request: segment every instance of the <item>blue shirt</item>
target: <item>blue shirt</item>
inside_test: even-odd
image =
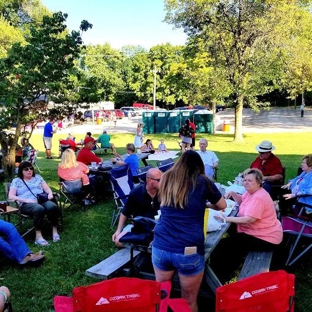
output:
[[[126,157],[124,161],[129,168],[130,168],[132,175],[133,176],[137,176],[137,170],[139,167],[139,160],[136,154],[130,154],[130,155]]]
[[[43,136],[45,137],[49,137],[52,138],[53,136],[53,128],[51,123],[49,121],[44,127],[44,132]]]
[[[170,206],[161,206],[161,216],[157,223],[154,232],[153,246],[160,250],[164,250],[168,252],[183,254],[185,247],[197,246],[197,254],[204,255],[204,215],[206,207],[206,200],[209,200],[213,204],[217,203],[222,196],[213,182],[202,176],[198,176],[195,188],[190,187],[187,206],[183,209]]]

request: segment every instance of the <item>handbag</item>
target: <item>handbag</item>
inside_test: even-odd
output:
[[[49,200],[48,197],[48,193],[44,192],[43,192],[39,194],[37,194],[37,200],[39,204],[43,204],[47,201]]]
[[[48,197],[48,193],[44,192],[41,193],[36,195],[34,194],[24,180],[22,178],[22,180],[28,189],[37,200],[38,202],[38,204],[44,204],[45,202],[49,200]],[[51,200],[55,202],[54,198],[52,199]]]

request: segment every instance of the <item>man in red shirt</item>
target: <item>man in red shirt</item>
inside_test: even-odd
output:
[[[259,153],[259,156],[255,160],[250,166],[250,168],[256,168],[260,170],[263,174],[264,178],[263,177],[264,184],[263,182],[263,187],[270,193],[272,183],[273,184],[277,184],[282,183],[283,177],[283,170],[281,162],[278,157],[275,156],[272,152],[275,148],[270,141],[263,141],[258,145],[257,144],[256,149]]]
[[[84,141],[84,146],[79,152],[77,156],[77,161],[79,161],[87,165],[90,165],[92,161],[97,163],[102,162],[102,159],[96,156],[92,151],[96,142],[96,140],[91,137],[86,137]]]
[[[192,141],[191,146],[191,150],[195,150],[195,142],[196,132],[195,134],[196,129],[196,125],[190,121],[190,118],[189,121],[189,125],[194,131],[191,135]]]

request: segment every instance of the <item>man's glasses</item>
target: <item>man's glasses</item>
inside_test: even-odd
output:
[[[147,177],[147,178],[155,181],[160,182],[161,179],[160,178],[156,179],[155,178]]]
[[[23,171],[32,171],[35,169],[31,167],[25,167],[24,169],[23,167]]]

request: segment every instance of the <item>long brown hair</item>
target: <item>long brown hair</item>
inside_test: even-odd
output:
[[[183,208],[187,205],[188,195],[191,188],[195,188],[197,181],[198,176],[202,175],[206,179],[204,165],[202,160],[198,153],[194,151],[189,150],[184,153],[171,169],[166,172],[162,177],[160,185],[160,189],[159,194],[161,202],[161,206],[173,206],[177,208]]]

